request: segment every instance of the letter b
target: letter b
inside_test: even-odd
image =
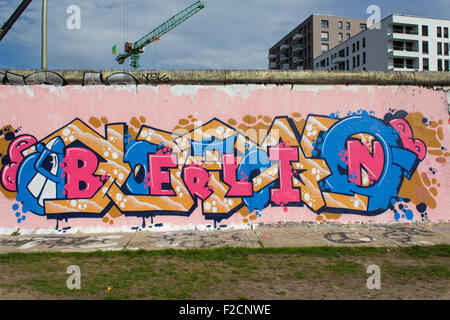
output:
[[[98,165],[98,160],[95,154],[91,151],[83,148],[76,147],[66,148],[66,155],[64,159],[66,166],[64,170],[67,176],[67,181],[65,188],[67,191],[67,199],[80,198],[91,198],[102,185],[100,178],[94,175]]]

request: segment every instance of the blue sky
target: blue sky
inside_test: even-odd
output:
[[[379,5],[382,18],[394,13],[442,19],[450,19],[449,0],[361,0],[210,0],[206,1],[206,8],[161,38],[161,40],[148,46],[140,61],[143,69],[267,69],[267,57],[269,48],[273,45],[284,35],[313,13],[353,17],[368,18],[366,10],[369,5]],[[135,41],[175,14],[197,0],[49,0],[48,38],[48,69],[129,69],[128,61],[122,65],[117,64],[111,52],[111,48],[115,43],[122,51],[124,40]],[[0,68],[40,68],[41,0],[34,0],[6,36],[0,43]],[[69,30],[66,26],[66,21],[69,16],[66,12],[68,6],[74,4],[81,7],[81,30]],[[4,23],[22,0],[0,0],[0,26]],[[126,1],[128,4],[128,25],[124,17]]]

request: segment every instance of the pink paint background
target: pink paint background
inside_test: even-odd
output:
[[[129,122],[132,117],[145,116],[147,125],[170,131],[177,125],[179,119],[192,115],[200,121],[204,123],[216,117],[226,123],[230,117],[239,121],[246,114],[256,115],[260,114],[272,117],[288,115],[299,111],[304,119],[309,114],[327,115],[339,111],[341,117],[345,117],[348,111],[356,111],[362,109],[375,111],[375,117],[382,118],[392,108],[421,113],[430,120],[447,122],[448,116],[447,93],[419,87],[335,86],[248,86],[244,85],[226,86],[162,86],[67,86],[63,87],[43,86],[0,86],[1,125],[9,124],[14,127],[22,127],[21,132],[33,135],[39,140],[76,118],[89,124],[89,118],[106,116],[110,122]],[[449,171],[448,164],[439,164],[433,161],[433,165],[438,171],[435,177],[441,185],[438,192],[436,209],[428,210],[429,219],[434,222],[449,221]],[[314,221],[318,215],[306,208],[291,208],[285,213],[282,208],[268,208],[261,212],[262,216],[251,222],[255,224],[263,223]],[[113,226],[103,223],[101,219],[71,219],[67,222],[60,222],[59,227],[69,226],[89,231],[92,227],[98,231],[109,228],[128,227],[139,227],[142,223],[142,218],[126,217],[116,218]],[[212,220],[205,220],[198,208],[190,217],[155,217],[154,222],[181,229],[212,224]],[[18,227],[12,206],[15,202],[0,195],[0,230],[7,232]],[[359,222],[389,223],[395,222],[393,212],[388,211],[376,217],[366,217],[350,214],[341,216],[337,223]],[[20,230],[54,229],[55,221],[27,213],[26,220],[20,224]],[[230,219],[220,222],[231,226],[242,225],[242,216],[237,212]],[[443,145],[450,149],[448,125],[444,125],[444,138]],[[423,162],[417,170],[424,171],[429,167]],[[104,128],[99,128],[98,132],[104,136]],[[414,217],[414,221],[421,221],[420,215]]]

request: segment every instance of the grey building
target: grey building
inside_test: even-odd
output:
[[[287,70],[291,69],[300,70],[313,69],[314,63],[314,58],[324,53],[367,28],[365,19],[343,17],[313,14],[301,23],[274,45],[269,51],[268,60],[269,58],[269,69],[276,69]]]

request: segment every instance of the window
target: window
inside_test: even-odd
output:
[[[347,40],[351,38],[351,34],[349,33],[347,33],[346,36],[347,36]]]
[[[349,48],[347,45],[346,50],[346,56],[349,56]]]
[[[449,43],[445,43],[444,46],[444,55],[448,56],[449,54]]]
[[[442,43],[438,42],[437,45],[437,53],[438,55],[442,55]]]
[[[422,36],[428,36],[428,26],[422,26]]]
[[[449,68],[449,60],[445,60],[445,69],[444,70],[446,71],[450,71]]]
[[[360,49],[360,43],[361,42],[357,41],[357,51],[361,50]]]
[[[363,52],[363,60],[362,64],[366,64],[366,52]]]
[[[354,56],[353,58],[353,67],[354,69],[356,65],[356,61]]]
[[[429,69],[429,60],[428,58],[424,58],[423,61],[423,69],[424,71],[428,71]]]
[[[329,39],[329,33],[327,32],[321,32],[321,40],[324,41],[328,41]]]
[[[362,43],[362,47],[365,48],[366,46],[366,38],[363,38]]]
[[[406,51],[414,51],[413,47],[413,43],[411,42],[407,42],[405,43],[406,47]]]
[[[394,41],[393,44],[393,48],[394,50],[403,51],[404,49],[403,42],[401,41]]]
[[[338,36],[338,40],[339,42],[343,42],[343,33],[339,33]]]
[[[329,21],[327,20],[321,20],[321,27],[324,28],[328,28],[329,26]]]
[[[359,68],[360,64],[360,55],[357,55],[357,65]]]
[[[437,27],[437,37],[442,37],[442,28],[441,27]]]
[[[442,71],[443,70],[442,65],[442,59],[438,59],[437,62],[437,67],[438,71]]]
[[[408,34],[412,34],[416,35],[419,33],[411,26],[405,26],[405,33]]]
[[[428,41],[423,41],[422,44],[422,52],[428,54],[429,52],[428,45]]]
[[[403,33],[403,26],[399,25],[394,25],[393,28],[393,33]]]
[[[367,25],[365,23],[361,23],[360,26],[360,31],[363,31],[367,29]]]
[[[394,58],[393,63],[394,61],[394,67],[397,68],[404,68],[404,60],[400,58]]]
[[[327,66],[329,66],[329,58],[327,57],[326,61],[327,59]]]
[[[406,59],[406,66],[408,69],[412,69],[414,68],[413,64],[413,60],[411,59]]]
[[[349,70],[349,64],[350,66],[349,60],[346,60],[346,70]]]
[[[338,22],[338,27],[339,29],[343,29],[343,22],[341,21]]]
[[[357,44],[353,43],[352,48],[352,52],[355,53],[356,49],[356,45]]]
[[[449,38],[449,31],[448,27],[445,27],[444,30],[444,38]]]
[[[350,30],[351,29],[351,25],[350,22],[346,22],[346,30]]]
[[[322,43],[321,48],[322,53],[324,53],[328,51],[329,49],[329,45],[325,43],[326,44]]]

